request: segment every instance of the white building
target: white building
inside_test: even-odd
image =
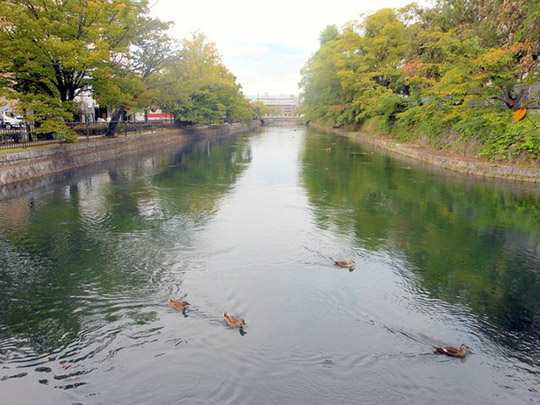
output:
[[[257,96],[257,101],[261,101],[264,105],[270,108],[275,112],[271,115],[287,117],[297,116],[296,112],[298,105],[298,99],[293,95],[286,96],[282,95],[278,96],[271,96],[266,93],[262,96]]]

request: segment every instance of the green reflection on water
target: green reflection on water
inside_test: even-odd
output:
[[[127,323],[146,323],[156,319],[153,311],[140,312],[143,300],[150,299],[159,287],[159,278],[166,276],[160,254],[167,247],[189,244],[189,236],[195,226],[201,226],[212,218],[220,201],[232,188],[251,160],[250,144],[241,138],[191,144],[176,152],[165,152],[158,156],[137,158],[125,164],[94,174],[74,184],[56,187],[38,198],[17,198],[0,203],[0,339],[22,339],[21,347],[30,347],[38,353],[61,349],[81,336],[81,331],[98,327],[84,322],[103,324],[124,318]],[[166,229],[167,224],[172,224],[170,230]]]
[[[464,304],[500,331],[531,337],[537,336],[540,331],[540,261],[538,256],[540,241],[540,194],[526,187],[520,191],[516,187],[476,182],[437,175],[396,159],[365,149],[345,138],[331,136],[314,131],[306,139],[306,146],[302,156],[302,179],[315,213],[318,226],[325,229],[336,228],[344,235],[354,235],[357,246],[372,251],[386,251],[409,262],[414,274],[413,288],[450,303]]]
[[[193,233],[211,220],[225,197],[230,193],[252,159],[248,137],[214,143],[199,143],[180,151],[142,158],[98,173],[66,186],[58,186],[34,200],[20,198],[0,203],[0,338],[7,340],[16,337],[38,352],[60,349],[102,325],[119,321],[130,324],[152,323],[158,315],[148,307],[168,286],[181,284],[163,262],[163,251],[191,246]],[[343,138],[310,132],[303,143],[301,176],[319,228],[335,230],[354,245],[372,251],[384,251],[411,264],[410,288],[452,304],[464,304],[498,330],[506,345],[530,344],[539,334],[540,293],[539,270],[540,195],[530,191],[439,176],[361,147]],[[514,333],[517,338],[507,339],[506,333]]]

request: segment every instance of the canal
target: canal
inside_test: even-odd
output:
[[[144,155],[78,173],[37,189],[5,193],[0,201],[0,404],[351,404],[355,403],[474,404],[528,404],[540,399],[540,192],[532,186],[480,181],[435,172],[357,144],[348,139],[302,128],[282,127],[215,141],[203,141],[187,148]],[[465,342],[472,352],[462,360],[433,354],[431,345],[458,345]],[[245,335],[227,327],[220,316],[227,310],[246,319]],[[166,305],[170,297],[191,302],[185,316]],[[332,260],[356,260],[353,270],[335,267]]]

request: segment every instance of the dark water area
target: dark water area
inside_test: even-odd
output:
[[[87,171],[33,191],[1,194],[0,205],[0,404],[386,404],[531,404],[540,402],[540,191],[533,186],[482,181],[440,174],[361,146],[345,138],[298,128],[269,128],[260,132],[147,155]],[[464,360],[433,354],[431,345],[458,345],[465,342],[472,350]],[[246,319],[245,335],[227,326],[220,317],[226,310]],[[166,305],[169,297],[190,301],[191,307],[184,315]],[[356,260],[353,270],[335,267],[332,260]]]

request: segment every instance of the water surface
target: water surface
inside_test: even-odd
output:
[[[261,132],[142,156],[85,172],[30,193],[5,194],[0,203],[0,403],[28,403],[327,404],[331,403],[498,404],[536,403],[540,397],[540,193],[530,186],[502,184],[441,175],[338,137],[299,128],[270,128]],[[431,344],[456,345],[467,342],[473,353],[462,361],[432,354]],[[248,324],[245,336],[227,327],[220,317],[225,310],[244,317]],[[185,317],[167,306],[168,297],[188,300],[192,305]],[[332,259],[357,261],[353,271],[334,267]]]

